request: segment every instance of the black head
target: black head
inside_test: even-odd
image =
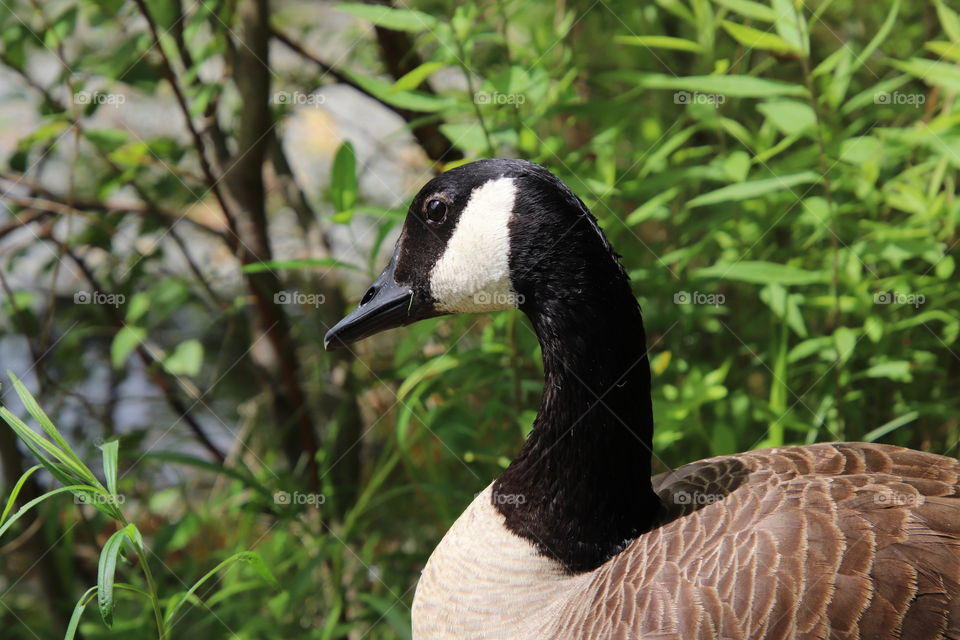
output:
[[[561,180],[540,165],[518,159],[488,159],[466,164],[439,175],[426,184],[413,200],[390,262],[363,297],[358,307],[329,331],[324,341],[329,350],[388,329],[442,314],[480,312],[519,307],[529,314],[542,306],[581,300],[590,292],[600,292],[611,285],[628,288],[622,267],[589,211]]]

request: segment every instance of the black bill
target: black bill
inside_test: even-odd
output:
[[[411,288],[396,283],[394,274],[396,254],[385,269],[366,292],[355,310],[350,313],[329,330],[324,339],[324,344],[327,351],[342,347],[385,330],[409,324],[423,317],[416,315],[414,305],[414,293]]]

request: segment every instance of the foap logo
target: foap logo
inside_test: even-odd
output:
[[[92,304],[118,307],[124,304],[126,298],[124,294],[116,293],[107,293],[94,290],[95,291],[76,291],[74,294],[74,304],[87,305]]]
[[[476,305],[493,305],[499,307],[509,306],[514,307],[519,307],[524,301],[524,295],[505,292],[493,292],[481,291],[473,295],[473,300]]]
[[[527,498],[522,494],[517,494],[493,492],[491,495],[492,503],[498,505],[518,505],[525,504]]]
[[[285,290],[274,293],[274,303],[280,305],[308,305],[316,308],[325,303],[325,298],[324,294],[306,293],[294,290],[294,291]]]
[[[319,506],[325,504],[325,495],[321,493],[313,493],[277,491],[273,496],[274,503],[278,505],[296,505]]]
[[[479,91],[474,94],[474,103],[480,105],[490,104],[504,106],[504,105],[513,106],[517,108],[526,102],[526,96],[522,93],[506,93]]]
[[[923,505],[925,501],[925,495],[910,493],[891,492],[889,493],[877,493],[875,496],[875,503],[882,506],[889,507],[915,507]]]
[[[690,505],[705,506],[717,502],[723,498],[722,494],[705,493],[699,492],[679,491],[673,494],[673,502],[677,505]]]
[[[713,94],[697,92],[679,91],[674,93],[674,103],[679,105],[696,104],[702,104],[714,106],[723,105],[726,101],[726,96],[722,94]]]
[[[289,91],[278,91],[273,94],[272,98],[273,104],[299,106],[320,106],[325,104],[326,100],[326,96],[318,93],[307,93],[299,91],[287,92]]]
[[[105,495],[98,493],[74,493],[74,504],[83,505],[119,506],[125,504],[125,496],[121,494],[117,495]]]
[[[909,305],[918,308],[924,304],[926,300],[925,295],[917,293],[893,291],[882,291],[874,293],[874,304],[881,305],[897,304],[902,305]]]
[[[926,102],[926,95],[918,92],[905,92],[895,91],[891,92],[881,91],[874,94],[874,103],[880,105],[909,105],[918,108]]]
[[[75,105],[89,105],[91,104],[111,106],[116,108],[125,103],[127,97],[123,94],[107,93],[94,92],[83,90],[75,93],[73,97]]]
[[[708,293],[696,291],[691,292],[683,291],[679,291],[674,294],[674,304],[683,305],[698,305],[721,306],[725,304],[725,298],[724,294]]]

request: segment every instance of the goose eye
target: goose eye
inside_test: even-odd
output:
[[[426,217],[428,221],[437,224],[442,223],[446,217],[447,209],[447,205],[442,201],[437,199],[433,199],[428,201],[425,208],[426,212]]]

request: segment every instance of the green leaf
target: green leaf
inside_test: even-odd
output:
[[[444,354],[428,361],[409,374],[399,388],[396,395],[399,402],[401,402],[423,381],[437,376],[460,365],[460,360],[455,356],[451,354]]]
[[[129,135],[126,131],[114,129],[84,129],[83,136],[88,140],[99,150],[105,152],[112,152],[128,142],[129,140]]]
[[[888,59],[887,63],[892,66],[918,78],[931,85],[939,86],[952,91],[960,91],[960,68],[953,64],[916,57],[905,61]]]
[[[456,147],[468,151],[473,151],[481,153],[487,149],[486,137],[482,126],[477,122],[469,122],[465,123],[444,123],[440,125],[440,129],[449,139],[453,141]]]
[[[795,135],[813,127],[816,122],[816,116],[813,110],[808,104],[790,100],[779,100],[766,102],[758,105],[757,109],[769,119],[773,125],[785,135]]]
[[[393,630],[394,636],[400,640],[411,640],[412,636],[409,623],[401,608],[395,607],[397,601],[367,593],[359,594],[359,599],[368,605],[376,614],[380,619],[385,621]]]
[[[193,91],[192,94],[189,109],[191,116],[198,117],[205,112],[210,103],[222,90],[221,86],[214,84],[203,84]]]
[[[18,377],[8,370],[8,375],[20,400],[29,414],[34,418],[44,431],[63,453],[79,466],[84,466],[79,457],[75,454],[70,446],[60,433],[29,391]]]
[[[44,466],[36,464],[21,475],[8,497],[6,505],[2,513],[0,513],[0,526],[4,523],[9,515],[23,486],[31,475]]]
[[[219,572],[238,562],[249,564],[265,582],[274,587],[278,586],[276,579],[270,571],[259,554],[249,551],[234,554],[221,562],[203,576],[181,597],[171,599],[164,617],[165,621],[169,624],[183,604],[190,600],[196,591],[205,583]]]
[[[935,264],[935,275],[942,280],[947,280],[952,276],[955,270],[955,261],[952,255],[943,255]]]
[[[392,91],[393,84],[379,79],[366,76],[344,69],[339,72],[367,92],[391,106],[426,113],[432,113],[456,106],[456,101],[450,98],[414,91]]]
[[[92,493],[98,495],[107,495],[96,488],[86,485],[68,485],[51,490],[29,501],[22,506],[0,526],[0,539],[6,531],[32,508],[38,504],[54,496],[69,492],[75,495],[79,493]]]
[[[844,103],[840,112],[846,115],[868,106],[878,104],[882,99],[886,99],[884,94],[894,91],[898,89],[912,80],[910,75],[902,74],[883,81],[859,93],[852,97]]]
[[[438,21],[430,15],[416,10],[395,8],[379,5],[371,5],[355,3],[342,3],[335,6],[340,10],[369,21],[375,25],[389,29],[416,33],[436,28]]]
[[[697,20],[687,7],[685,3],[678,0],[656,0],[656,4],[672,14],[689,23],[695,25]],[[575,15],[575,12],[571,12],[571,15]]]
[[[152,459],[186,465],[214,473],[226,475],[239,481],[247,487],[251,488],[266,497],[272,497],[273,492],[244,469],[215,463],[185,454],[169,451],[149,452],[142,455],[143,459]]]
[[[872,136],[859,136],[846,139],[841,144],[840,159],[856,165],[860,165],[870,161],[878,161],[883,157],[884,145],[880,140]]]
[[[810,271],[777,263],[762,261],[742,261],[729,264],[717,264],[710,267],[693,270],[693,276],[697,278],[710,278],[739,281],[757,284],[803,285],[826,282],[830,281],[830,273],[824,270],[818,271]]]
[[[146,336],[147,332],[145,328],[129,325],[125,325],[115,335],[111,345],[111,361],[114,368],[121,369],[130,353],[142,343]]]
[[[742,25],[722,19],[721,24],[728,34],[740,43],[749,48],[785,53],[799,53],[798,49],[778,35],[751,27]]]
[[[648,36],[618,35],[614,37],[614,42],[621,44],[651,48],[656,48],[701,53],[703,50],[702,46],[696,42],[681,38],[654,35]]]
[[[321,267],[332,268],[342,268],[361,271],[360,267],[331,258],[308,258],[306,259],[284,260],[275,260],[253,263],[244,266],[241,270],[245,273],[253,273],[278,270]]]
[[[899,12],[900,0],[894,0],[890,10],[883,24],[865,48],[857,57],[850,71],[851,73],[859,69],[876,50],[889,35],[894,25]]]
[[[446,66],[439,62],[425,62],[398,79],[389,89],[387,93],[392,93],[408,91],[415,89],[421,85],[428,77],[436,71]]]
[[[633,82],[639,88],[680,90],[710,94],[718,94],[730,97],[747,97],[762,98],[778,96],[804,96],[808,93],[802,85],[769,80],[743,75],[726,75],[678,77],[663,74],[626,71],[624,72],[611,72],[608,76]]]
[[[96,486],[98,482],[95,476],[67,445],[63,448],[44,438],[16,416],[5,407],[0,407],[0,415],[44,466],[60,481],[66,485],[72,485],[78,482],[87,483]],[[53,429],[57,436],[56,441],[62,441],[62,437]],[[45,431],[48,425],[43,425]],[[37,415],[46,415],[41,413]]]
[[[115,497],[117,493],[118,457],[119,441],[114,440],[104,443],[101,447],[103,462],[103,468],[108,491]]]
[[[778,16],[777,12],[763,4],[749,0],[713,0],[715,4],[719,5],[749,18],[765,22],[774,22]]]
[[[883,336],[884,330],[883,322],[877,316],[868,316],[864,322],[864,328],[865,334],[874,344],[879,343]]]
[[[956,62],[960,61],[960,44],[944,41],[933,41],[927,42],[924,46],[940,58],[945,58]]]
[[[98,605],[103,621],[108,628],[112,628],[113,621],[115,572],[118,557],[125,543],[132,544],[130,528],[136,528],[131,524],[115,532],[107,541],[101,551],[98,564],[97,595]]]
[[[189,339],[177,345],[173,352],[163,358],[162,364],[166,371],[173,375],[177,375],[196,376],[199,372],[203,362],[204,350],[202,345],[197,339]]]
[[[797,304],[795,295],[791,295],[786,287],[772,282],[760,290],[760,297],[780,319],[786,321],[789,327],[801,338],[807,338],[807,331],[802,314]]]
[[[15,432],[29,450],[54,477],[64,485],[73,485],[77,483],[87,481],[86,468],[77,468],[73,462],[64,462],[64,455],[62,451],[37,434],[28,426],[11,413],[4,407],[0,407],[0,415]],[[91,477],[91,482],[95,484],[96,479]]]
[[[960,44],[960,18],[956,12],[951,9],[941,0],[934,0],[939,20],[944,31],[953,43]]]
[[[179,16],[179,12],[177,3],[166,0],[147,0],[146,4],[150,14],[160,29],[161,33],[165,34],[171,30]]]
[[[824,94],[831,108],[836,109],[843,101],[848,91],[852,74],[852,63],[850,50],[845,48],[840,50],[841,54],[838,58],[837,67],[830,79]]]
[[[78,7],[75,5],[69,7],[65,10],[54,20],[49,29],[44,32],[44,43],[48,49],[55,49],[75,30],[78,12]]]
[[[821,353],[830,348],[833,343],[832,336],[820,336],[814,338],[806,339],[799,343],[791,349],[788,355],[788,361],[791,363],[797,362],[812,355]]]
[[[890,421],[872,430],[863,436],[862,439],[865,442],[874,442],[893,431],[914,421],[919,417],[919,412],[915,411],[911,411]]]
[[[750,166],[750,155],[740,149],[732,152],[723,160],[723,167],[725,173],[731,182],[742,182],[746,180],[749,174]]]
[[[834,343],[837,349],[839,362],[841,366],[846,363],[852,355],[857,342],[857,337],[855,332],[849,328],[841,326],[836,329],[833,334]]]
[[[133,324],[140,320],[150,308],[151,300],[150,295],[145,292],[139,292],[131,296],[127,309],[125,320],[126,324]]]
[[[706,193],[694,198],[687,203],[690,208],[733,201],[740,201],[757,197],[771,193],[790,189],[795,185],[819,182],[821,176],[811,171],[806,171],[801,173],[729,185]]]
[[[651,218],[662,219],[669,215],[669,210],[665,205],[679,194],[679,188],[673,188],[664,191],[654,196],[646,201],[627,216],[626,223],[631,226],[642,222]]]
[[[78,600],[73,611],[66,631],[64,636],[64,640],[72,640],[75,636],[81,618],[86,606],[94,596],[97,590],[96,586],[88,589]]]
[[[870,367],[864,373],[864,377],[875,378],[886,378],[900,382],[911,382],[912,378],[909,361],[891,361],[878,364]]]
[[[331,173],[331,184],[330,189],[331,197],[334,207],[338,213],[352,210],[357,201],[358,185],[356,174],[356,157],[352,144],[346,140],[338,149],[333,162]]]
[[[805,56],[809,54],[809,35],[806,21],[793,0],[772,0],[771,4],[778,17],[774,23],[777,32],[781,38],[792,46],[794,50],[798,51]]]

